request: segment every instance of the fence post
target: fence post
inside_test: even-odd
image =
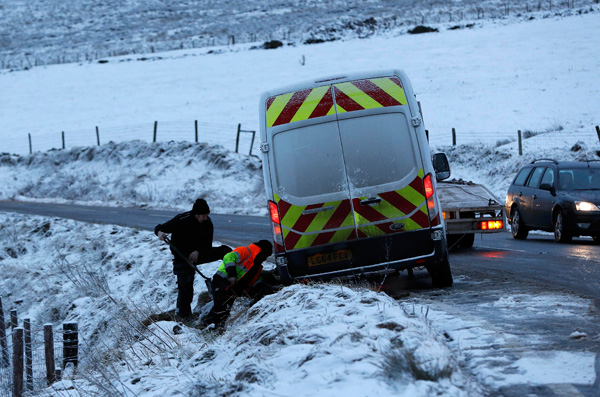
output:
[[[55,360],[54,351],[54,345],[53,328],[52,324],[44,324],[44,339],[45,353],[46,373],[47,385],[50,385],[54,383],[56,378]]]
[[[9,356],[7,339],[6,334],[6,326],[3,309],[2,304],[2,300],[0,297],[0,346],[2,357],[0,360],[0,368],[7,367],[9,366]]]
[[[62,149],[65,149],[65,135],[63,130],[61,134],[62,138]]]
[[[29,151],[31,155],[32,153],[32,143],[31,134],[28,134],[29,146]]]
[[[238,126],[237,131],[236,144],[235,153],[238,153],[239,142],[241,127],[241,123],[239,123]]]
[[[97,145],[100,146],[100,139],[99,132],[99,128],[100,127],[96,126],[96,133],[97,141]]]
[[[518,145],[519,155],[522,156],[522,135],[521,130],[518,130]]]
[[[198,143],[198,120],[195,120],[195,142]]]
[[[600,140],[600,126],[596,126],[595,128],[598,136],[599,142]]]
[[[455,146],[456,146],[456,133],[455,128],[452,128],[452,145]]]
[[[78,323],[63,323],[63,369],[66,368],[67,363],[72,362],[76,368],[78,364]]]
[[[253,145],[255,138],[255,131],[252,131],[252,136],[250,148],[249,154],[251,157],[252,153]]]
[[[153,142],[155,143],[156,142],[157,134],[157,121],[155,121],[154,126]]]
[[[24,337],[25,343],[25,367],[27,390],[33,390],[33,369],[32,348],[31,325],[30,319],[24,319],[24,327],[25,333]]]
[[[17,311],[18,310],[14,309],[10,311],[10,328],[13,330],[17,327],[18,323],[18,316]]]
[[[13,330],[13,397],[21,397],[23,394],[23,375],[24,371],[23,364],[23,352],[24,354],[23,345],[23,328],[19,327]]]

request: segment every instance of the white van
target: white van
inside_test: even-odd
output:
[[[419,107],[407,76],[402,70],[385,70],[366,73],[342,75],[292,85],[263,93],[260,100],[260,134],[266,192],[273,229],[274,248],[277,264],[282,280],[289,283],[296,279],[325,279],[371,273],[379,273],[426,267],[436,287],[452,286],[443,219],[436,191],[436,177]],[[444,154],[433,162],[448,165]]]

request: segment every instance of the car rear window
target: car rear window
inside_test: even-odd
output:
[[[523,186],[528,176],[531,171],[531,168],[526,168],[521,170],[515,179],[514,183],[512,184],[519,186]]]

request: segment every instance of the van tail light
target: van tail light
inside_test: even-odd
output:
[[[280,253],[284,252],[284,247],[282,230],[280,222],[279,210],[277,204],[273,201],[269,201],[269,210],[271,222],[272,226],[273,238],[275,245],[275,249],[276,253]]]
[[[432,178],[432,174],[427,174],[423,180],[425,192],[425,196],[427,201],[427,205],[430,223],[430,226],[437,226],[441,224],[439,209],[437,208],[435,200],[435,192]]]
[[[477,229],[482,230],[498,230],[503,229],[504,225],[502,220],[495,220],[493,221],[482,221],[477,224]]]

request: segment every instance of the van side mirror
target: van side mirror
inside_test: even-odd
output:
[[[445,153],[435,153],[432,157],[433,166],[436,174],[436,180],[441,181],[449,178],[451,174],[449,162],[447,157]]]
[[[539,189],[548,191],[553,195],[557,194],[553,185],[548,183],[544,183],[539,186]]]

